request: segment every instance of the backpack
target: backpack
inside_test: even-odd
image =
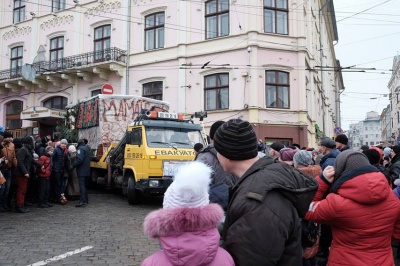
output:
[[[301,239],[303,248],[312,247],[317,241],[319,237],[320,233],[320,225],[314,222],[309,221],[307,220],[301,219],[302,233]]]

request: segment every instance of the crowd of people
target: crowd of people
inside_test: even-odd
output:
[[[211,143],[207,146],[196,150],[196,160],[181,167],[164,196],[163,208],[149,213],[144,220],[144,232],[150,237],[159,239],[161,249],[143,261],[142,265],[322,265],[394,265],[393,246],[400,241],[400,145],[389,147],[363,147],[357,151],[348,147],[348,137],[342,133],[334,138],[324,137],[318,141],[318,148],[301,147],[296,144],[286,147],[282,143],[276,142],[266,148],[262,140],[258,140],[255,131],[247,121],[233,119],[226,122],[220,121],[213,124],[210,130]]]
[[[76,145],[67,143],[69,142],[65,139],[58,141],[53,141],[51,136],[36,137],[30,136],[19,138],[14,138],[10,132],[5,131],[0,133],[0,170],[5,182],[0,185],[0,212],[7,212],[14,211],[18,213],[25,213],[29,211],[28,206],[36,206],[40,208],[48,208],[53,206],[52,203],[64,205],[68,203],[68,199],[77,199],[79,196],[79,202],[75,207],[85,207],[88,203],[88,198],[86,190],[86,181],[90,175],[90,152],[87,146],[87,140],[81,138]]]

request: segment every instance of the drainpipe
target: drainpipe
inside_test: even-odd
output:
[[[322,39],[322,22],[321,15],[322,11],[328,3],[328,1],[332,1],[330,0],[326,0],[324,4],[319,10],[319,24],[320,32],[319,36],[320,52],[320,70],[321,76],[320,74],[321,80],[321,90],[323,95],[322,96],[322,106],[323,116],[322,131],[324,134],[324,136],[326,132],[324,131],[326,130],[325,119],[326,114],[325,111],[325,102],[324,97],[325,95],[323,77],[323,58]]]
[[[127,29],[127,40],[126,59],[126,68],[125,85],[124,95],[128,95],[130,94],[129,89],[129,74],[130,56],[130,48],[131,30],[131,14],[132,6],[131,2],[133,2],[129,0],[128,3],[128,19],[127,24],[128,22]]]

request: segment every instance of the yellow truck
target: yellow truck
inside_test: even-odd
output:
[[[110,96],[99,95],[98,99],[107,101],[97,103],[99,117],[105,112],[107,122],[98,123],[95,135],[102,139],[98,143],[97,150],[91,161],[91,169],[92,181],[105,185],[110,188],[122,189],[122,193],[127,195],[129,204],[135,204],[144,196],[162,195],[171,183],[177,168],[183,163],[193,160],[195,156],[193,146],[197,143],[205,144],[201,125],[193,123],[192,119],[186,119],[180,114],[168,112],[168,103],[138,96],[122,96],[122,97],[136,100],[140,99],[142,109],[139,113],[132,115],[129,108],[127,112],[133,121],[120,133],[120,140],[109,140],[105,142],[104,133],[109,136],[111,134],[119,135],[114,132],[101,132],[118,126],[107,125],[110,121],[119,116],[106,113],[109,112],[113,113],[113,108],[109,108],[111,99],[116,100]],[[79,138],[85,138],[84,130],[78,130]],[[122,106],[134,106],[127,101]],[[125,108],[121,107],[114,110],[122,110]],[[114,107],[119,105],[114,102]]]

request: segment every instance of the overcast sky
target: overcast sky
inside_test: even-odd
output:
[[[388,83],[391,77],[391,72],[394,56],[399,55],[400,49],[400,0],[350,0],[334,0],[334,4],[338,30],[339,41],[335,46],[337,59],[340,61],[342,67],[354,66],[355,69],[360,68],[374,68],[377,70],[365,70],[365,73],[343,73],[345,89],[341,96],[341,116],[342,128],[346,130],[349,129],[349,124],[364,120],[368,111],[377,111],[380,115],[382,111],[389,103],[389,94]]]

